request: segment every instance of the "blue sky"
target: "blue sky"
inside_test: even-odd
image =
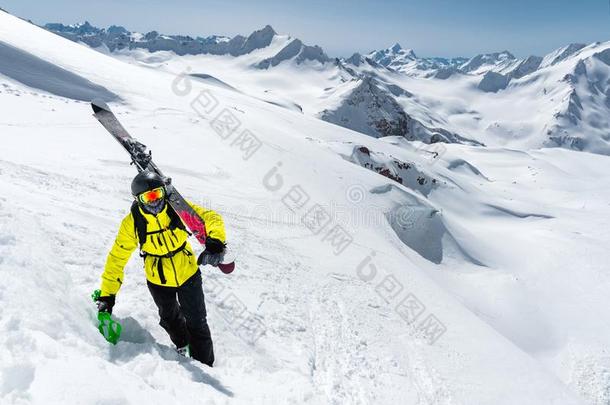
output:
[[[477,53],[508,50],[519,56],[545,53],[571,42],[589,42],[610,40],[610,0],[457,0],[392,0],[380,1],[358,0],[347,1],[297,0],[220,1],[194,0],[107,0],[103,1],[61,0],[50,1],[30,0],[0,0],[0,7],[21,17],[30,19],[39,24],[50,22],[76,23],[86,20],[97,26],[122,25],[131,30],[146,32],[152,30],[170,34],[175,33],[206,36],[213,34],[229,35],[246,34],[267,24],[272,25],[279,33],[287,33],[300,38],[306,43],[320,45],[332,56],[347,56],[356,51],[363,53],[399,42],[404,48],[413,48],[419,56],[471,56]]]

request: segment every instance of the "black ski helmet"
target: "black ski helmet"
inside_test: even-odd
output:
[[[138,173],[132,181],[131,186],[131,191],[133,196],[135,197],[144,192],[160,187],[164,187],[165,183],[162,177],[156,173],[148,170]]]

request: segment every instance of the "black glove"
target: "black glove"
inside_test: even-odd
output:
[[[206,238],[205,249],[199,256],[197,261],[198,265],[204,265],[208,264],[212,266],[217,267],[221,262],[224,257],[225,244],[219,240],[214,238]]]
[[[112,314],[112,310],[114,305],[115,305],[115,295],[109,295],[111,296],[106,296],[100,297],[96,300],[96,304],[98,309],[98,312],[106,312]]]

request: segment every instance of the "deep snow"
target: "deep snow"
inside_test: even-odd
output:
[[[112,58],[0,12],[0,41],[57,67],[48,69],[49,83],[64,69],[117,95],[124,101],[111,105],[125,126],[152,150],[155,160],[185,196],[224,214],[231,245],[238,255],[238,269],[230,276],[205,268],[204,280],[210,323],[218,356],[214,369],[178,358],[161,328],[136,255],[130,261],[114,315],[124,322],[124,340],[110,347],[95,328],[95,313],[88,294],[97,287],[106,255],[130,202],[129,183],[135,173],[124,152],[92,117],[87,103],[54,95],[18,81],[19,77],[0,76],[1,135],[0,169],[0,332],[0,403],[101,403],[124,404],[210,403],[413,404],[607,404],[610,400],[607,309],[609,304],[607,258],[610,181],[607,156],[557,149],[512,149],[457,145],[429,146],[395,137],[375,139],[270,103],[276,96],[248,91],[246,80],[260,87],[264,72],[237,81],[206,71],[242,92],[202,80]],[[288,83],[305,68],[279,64],[274,75]],[[225,69],[220,56],[198,61],[210,69]],[[196,57],[166,58],[181,68]],[[292,81],[293,88],[305,96],[315,92]],[[220,127],[218,116],[240,126]],[[364,146],[369,158],[353,155]]]

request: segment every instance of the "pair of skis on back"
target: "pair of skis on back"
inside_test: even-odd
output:
[[[149,170],[155,172],[165,179],[167,201],[181,219],[184,224],[201,245],[205,247],[206,235],[205,222],[174,187],[170,178],[165,176],[152,160],[152,156],[145,146],[130,135],[121,124],[105,102],[95,99],[91,104],[95,117],[104,127],[124,148],[129,154],[138,172]],[[122,328],[119,322],[112,320],[109,313],[99,312],[98,317],[98,329],[110,343],[114,344],[118,342]],[[227,274],[234,270],[235,264],[230,254],[226,254],[224,259],[218,266],[221,271]],[[99,297],[99,290],[96,290],[91,297],[95,300]]]

